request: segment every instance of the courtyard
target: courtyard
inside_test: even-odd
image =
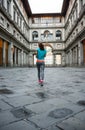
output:
[[[45,68],[45,77],[44,86],[42,87],[38,84],[37,73],[37,68],[33,68],[29,67],[31,68],[0,68],[0,130],[85,130],[85,68],[81,68],[77,67],[78,68],[72,67],[54,67]]]

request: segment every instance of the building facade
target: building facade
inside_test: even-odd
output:
[[[77,65],[82,66],[80,65],[85,65],[85,0],[71,0],[69,4],[68,10],[66,14],[65,21],[65,49],[66,61],[66,65]]]
[[[30,10],[27,10],[27,3],[24,3],[28,0],[25,1],[21,0],[0,0],[0,66],[34,66],[36,63],[36,58],[35,53],[36,49],[38,46],[38,42],[48,43],[52,45],[54,49],[51,53],[51,48],[47,48],[48,51],[46,59],[46,65],[51,66],[78,66],[85,65],[85,0],[69,0],[68,7],[64,15],[58,15],[60,14],[52,15],[54,14],[46,15],[30,15]]]
[[[0,0],[0,66],[28,66],[29,62],[29,53],[30,49],[29,38],[29,32],[28,17],[26,12],[21,1],[19,0]]]

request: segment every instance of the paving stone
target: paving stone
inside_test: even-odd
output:
[[[40,101],[42,99],[36,98],[34,98],[30,96],[20,96],[18,97],[9,98],[8,100],[8,98],[4,100],[15,107],[23,106],[29,104],[35,103]]]
[[[0,109],[3,110],[11,109],[12,107],[6,103],[4,101],[0,100]]]
[[[53,125],[51,126],[44,130],[61,130],[56,126],[58,125]]]
[[[4,98],[4,96],[2,95],[0,95],[0,100]]]
[[[6,126],[2,127],[0,127],[0,130],[40,130],[34,126],[32,126],[34,125],[24,121],[17,121],[19,122],[15,122]]]
[[[58,125],[61,129],[68,130],[85,130],[85,123],[84,123],[81,121],[77,119],[72,117],[72,118],[66,120],[59,124]]]
[[[21,107],[17,108],[13,108],[10,112],[17,118],[23,119],[27,119],[29,117],[33,116],[35,113],[30,110],[25,108],[26,107]]]
[[[85,93],[76,92],[74,93],[73,94],[68,96],[68,98],[65,96],[63,97],[64,99],[70,101],[74,103],[76,103],[81,100],[83,99],[84,101],[85,98],[84,97]],[[75,95],[76,95],[76,96],[75,97]],[[66,98],[67,98],[68,99],[66,99]]]
[[[2,112],[1,110],[0,115],[0,130],[1,130],[1,127],[15,121],[20,120],[16,118],[15,118],[11,112],[7,110],[8,111],[4,111]]]
[[[49,116],[48,117],[48,113],[43,113],[45,114],[42,114],[30,117],[30,118],[27,119],[32,122],[41,128],[46,128],[53,124],[58,120]]]
[[[27,105],[25,106],[26,108],[31,110],[35,112],[36,113],[41,114],[42,113],[49,112],[57,108],[60,108],[68,104],[68,102],[62,99],[56,98],[51,98],[53,99],[49,99],[38,103]],[[43,104],[44,104],[44,105],[43,106]]]
[[[50,112],[49,115],[49,116],[57,119],[60,118],[64,118],[70,115],[72,115],[73,111],[70,109],[64,108],[60,108],[62,109],[56,109]]]
[[[85,123],[85,110],[81,112],[74,116],[74,117],[78,119],[83,123]]]

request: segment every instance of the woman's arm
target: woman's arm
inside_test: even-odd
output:
[[[44,46],[48,46],[52,48],[52,52],[53,50],[53,46],[51,44],[47,43],[43,43]]]

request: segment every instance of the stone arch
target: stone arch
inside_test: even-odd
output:
[[[59,30],[57,30],[56,33],[56,38],[57,40],[61,40],[62,38],[62,32]]]
[[[47,55],[46,53],[45,64],[48,66],[52,66],[53,64],[53,55],[52,48],[49,43],[47,47],[46,45]]]
[[[38,40],[38,32],[37,31],[33,31],[32,34],[32,39],[34,40]]]
[[[48,37],[50,33],[50,31],[46,30],[44,32],[44,37]]]

